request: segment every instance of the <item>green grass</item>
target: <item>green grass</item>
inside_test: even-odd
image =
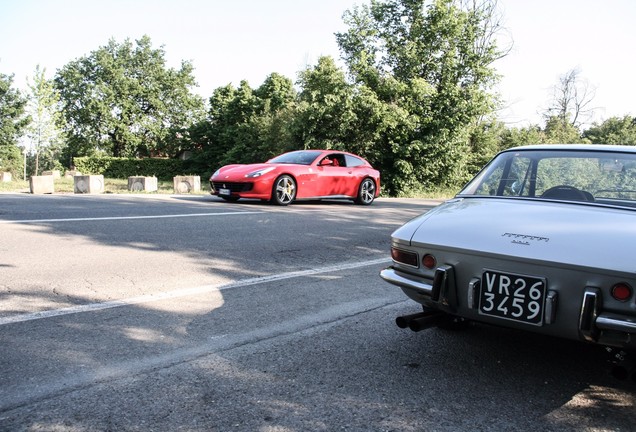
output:
[[[27,181],[19,180],[13,180],[9,182],[0,182],[0,192],[29,192],[29,184]]]
[[[444,200],[453,198],[460,190],[462,188],[456,187],[457,188],[441,187],[434,187],[425,189],[424,188],[406,193],[404,195],[400,195],[400,197],[407,198],[430,199],[435,199],[437,200],[442,199]]]
[[[111,194],[174,194],[173,181],[158,181],[158,191],[152,192],[137,191],[133,192],[128,190],[128,179],[112,179],[106,178],[104,181],[104,193]],[[0,192],[30,193],[29,181],[18,180],[14,180],[10,182],[0,182]],[[74,193],[74,179],[69,178],[54,179],[54,193]],[[197,194],[209,194],[209,183],[201,181],[201,191]]]

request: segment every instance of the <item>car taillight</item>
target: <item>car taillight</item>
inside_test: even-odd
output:
[[[433,255],[429,254],[425,254],[422,259],[422,265],[428,269],[432,269],[436,267],[436,259]]]
[[[632,290],[630,286],[625,283],[619,283],[614,285],[611,290],[611,294],[613,298],[619,301],[626,301],[630,299],[632,295]]]
[[[397,262],[401,263],[415,267],[418,267],[418,262],[416,253],[392,247],[391,252],[392,259]]]

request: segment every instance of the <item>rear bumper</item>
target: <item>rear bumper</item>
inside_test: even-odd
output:
[[[469,319],[475,319],[475,310],[479,307],[478,302],[480,286],[480,280],[476,278],[471,280],[467,286],[459,290],[455,283],[455,269],[449,265],[444,265],[437,268],[433,279],[422,278],[398,270],[393,267],[388,267],[380,272],[380,277],[387,282],[400,287],[408,297],[420,303]],[[600,289],[593,287],[585,287],[578,320],[578,338],[592,343],[627,348],[636,348],[636,318],[622,315],[603,310],[603,301]],[[558,316],[558,292],[549,290],[545,300],[544,313],[544,328],[564,318]],[[505,326],[507,322],[499,322],[487,321]],[[551,331],[537,331],[549,334],[555,334]],[[569,338],[577,338],[575,333]],[[459,292],[463,293],[461,299],[458,295]]]
[[[410,289],[418,293],[423,296],[432,296],[432,289],[433,291],[432,280],[429,284],[425,281],[419,281],[414,278],[412,279],[400,273],[391,267],[390,267],[380,271],[380,277],[391,284],[404,288]]]
[[[409,297],[418,302],[423,304],[431,302],[436,303],[436,308],[452,313],[456,312],[459,303],[457,297],[457,290],[455,284],[454,270],[452,266],[448,265],[441,265],[436,270],[433,279],[422,279],[397,270],[392,267],[385,269],[380,272],[380,277],[390,283],[400,287]]]

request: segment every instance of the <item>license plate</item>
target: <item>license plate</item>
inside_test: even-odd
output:
[[[228,196],[232,195],[230,189],[220,188],[219,191],[219,195]]]
[[[479,305],[479,313],[497,317],[541,326],[543,322],[543,311],[546,286],[545,278],[499,272],[491,270],[485,270],[482,275]]]

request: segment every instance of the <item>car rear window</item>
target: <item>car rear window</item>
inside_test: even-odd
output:
[[[346,162],[346,166],[349,167],[354,167],[366,165],[365,161],[357,157],[350,155],[345,155]]]

